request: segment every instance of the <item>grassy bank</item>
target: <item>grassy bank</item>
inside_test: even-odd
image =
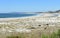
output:
[[[53,32],[51,35],[47,35],[43,34],[41,38],[60,38],[60,28],[57,32]]]
[[[42,33],[42,34],[37,32],[25,33],[18,33],[18,35],[13,35],[13,34],[10,36],[5,37],[8,38],[60,38],[60,29],[56,32],[54,32],[50,34],[46,34]]]

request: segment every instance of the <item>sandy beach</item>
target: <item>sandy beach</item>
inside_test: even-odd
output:
[[[11,18],[0,18],[0,24],[14,24],[18,25],[18,24],[22,26],[23,25],[24,26],[28,25],[29,26],[35,26],[35,27],[42,24],[48,24],[46,23],[51,24],[54,23],[52,24],[57,23],[59,23],[60,21],[60,17],[56,16],[54,16],[55,12],[54,14],[46,13],[48,14],[43,13],[41,14],[40,14],[33,16],[23,17]],[[52,25],[50,25],[50,26],[51,26]]]
[[[59,15],[57,16],[54,15],[55,13],[54,14],[48,13],[47,14],[43,13],[41,14],[39,14],[34,16],[24,17],[10,18],[0,18],[0,33],[3,35],[5,35],[6,32],[6,36],[5,37],[9,35],[15,33],[13,32],[20,33],[29,33],[34,32],[32,33],[36,32],[38,33],[38,32],[42,33],[40,32],[45,33],[51,33],[57,30],[58,29],[60,29],[60,19]],[[9,33],[9,34],[8,35],[8,33]],[[2,37],[2,36],[1,35],[1,37]]]

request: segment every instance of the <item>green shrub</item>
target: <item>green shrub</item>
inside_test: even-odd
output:
[[[60,29],[59,29],[57,34],[58,38],[60,38]]]
[[[44,34],[43,33],[41,38],[48,38],[48,36]]]
[[[60,38],[60,30],[59,28],[58,32],[54,32],[50,35],[43,34],[42,37],[43,38]]]

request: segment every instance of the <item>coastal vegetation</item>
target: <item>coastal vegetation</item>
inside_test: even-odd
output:
[[[28,33],[30,34],[25,33],[21,33],[18,35],[13,36],[15,35],[13,35],[5,37],[8,38],[60,38],[60,29],[58,29],[58,30],[50,34],[43,34],[45,33],[39,34],[41,33],[37,34],[35,33],[37,32]]]

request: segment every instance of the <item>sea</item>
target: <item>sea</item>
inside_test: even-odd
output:
[[[33,16],[37,14],[34,14],[30,13],[32,14],[22,13],[0,13],[0,18],[11,18],[22,17]]]

